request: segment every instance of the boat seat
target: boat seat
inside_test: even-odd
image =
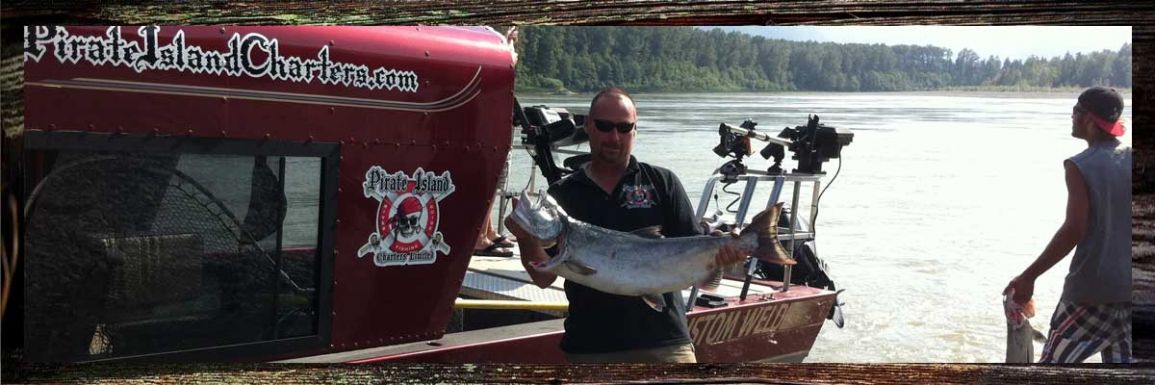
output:
[[[591,155],[587,153],[588,154],[582,154],[569,157],[563,160],[563,166],[570,170],[576,170],[580,168],[584,164],[590,161]]]
[[[215,313],[215,301],[207,300],[205,295],[204,252],[204,242],[199,234],[135,234],[131,235],[94,235],[90,238],[97,242],[97,249],[109,263],[108,287],[105,296],[105,313],[102,320],[114,335],[128,340],[113,341],[113,349],[118,349],[117,343],[124,342],[132,343],[142,332],[151,334],[153,330],[176,329],[187,327],[201,321],[209,320]]]

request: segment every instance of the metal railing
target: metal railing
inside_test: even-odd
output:
[[[497,199],[500,199],[496,232],[501,235],[505,231],[503,218],[507,216],[510,200],[520,194],[520,191],[509,191],[509,171],[512,165],[509,157],[507,157],[505,165],[505,173],[507,174],[502,185],[496,190]],[[536,164],[530,161],[529,166],[529,179],[525,189],[531,197],[536,197],[536,178],[538,174]],[[587,151],[571,150],[559,148],[553,148],[552,152],[561,154],[576,155],[583,155],[588,153]],[[520,148],[525,149],[530,147],[524,144],[514,144],[514,148]]]
[[[754,199],[756,186],[762,181],[772,181],[773,185],[765,207],[771,207],[780,201],[783,188],[788,183],[793,184],[791,203],[787,208],[790,213],[790,226],[787,230],[779,227],[778,234],[779,241],[789,241],[787,249],[790,256],[794,256],[796,240],[813,240],[815,235],[813,227],[802,232],[798,225],[798,207],[803,183],[811,183],[813,187],[810,205],[810,221],[811,227],[815,222],[822,175],[808,174],[770,174],[756,170],[751,170],[744,174],[736,176],[734,182],[741,181],[745,182],[744,190],[739,197],[739,206],[735,213],[734,224],[745,226],[746,216]],[[706,183],[695,214],[696,218],[704,218],[717,184],[728,176],[715,173]],[[757,265],[756,261],[750,261],[745,273],[746,277],[740,296],[740,300],[745,300]],[[784,269],[782,292],[789,291],[792,268],[787,264]],[[691,291],[686,310],[692,309],[698,295],[698,290],[695,286]]]

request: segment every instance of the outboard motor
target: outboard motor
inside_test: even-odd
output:
[[[576,145],[587,142],[589,138],[584,129],[585,115],[570,114],[566,109],[553,109],[544,105],[521,108],[515,97],[514,116],[514,124],[521,127],[522,137],[522,143],[530,148],[530,154],[546,179],[551,184],[573,172],[574,163],[579,163],[572,159],[568,159],[562,164],[566,167],[558,167],[553,158],[553,150],[559,147]]]
[[[815,240],[800,241],[781,241],[789,250],[788,242],[794,242],[793,258],[798,263],[792,267],[790,283],[794,285],[803,285],[838,292],[835,284],[828,274],[828,265],[817,256]],[[783,266],[766,262],[756,258],[752,258],[746,263],[758,263],[754,273],[755,278],[766,280],[780,281],[784,279],[785,271]],[[841,302],[837,302],[828,314],[826,319],[832,319],[840,329],[845,324],[841,312]],[[790,221],[789,216],[794,214],[787,211],[782,214],[779,219],[779,227],[790,227]],[[802,218],[799,218],[800,222],[798,227],[803,227]]]
[[[798,263],[792,267],[791,280],[791,285],[803,285],[835,291],[835,286],[827,271],[828,267],[817,255],[815,251],[815,240],[800,241],[782,241],[785,248],[790,249],[789,242],[794,242],[794,252],[792,256]],[[760,279],[780,281],[784,278],[784,266],[758,260],[759,264],[755,272],[756,277]],[[779,219],[779,227],[790,227],[789,216],[794,214],[785,210]],[[798,227],[802,227],[804,223],[799,223]]]

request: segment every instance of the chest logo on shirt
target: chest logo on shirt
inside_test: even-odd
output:
[[[654,188],[650,185],[631,185],[623,187],[623,201],[622,206],[629,209],[646,208],[650,208],[655,205],[654,192]]]

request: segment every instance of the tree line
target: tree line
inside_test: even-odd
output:
[[[956,53],[946,48],[931,46],[797,42],[718,30],[702,30],[691,27],[526,27],[521,31],[517,47],[519,58],[517,84],[519,88],[587,92],[613,85],[636,91],[913,91],[977,88],[990,88],[1019,90],[1104,85],[1123,88],[1131,87],[1132,44],[1125,44],[1117,51],[1068,54],[1052,58],[1030,57],[1024,60],[1001,59],[997,56],[981,57],[973,50],[964,49]]]

